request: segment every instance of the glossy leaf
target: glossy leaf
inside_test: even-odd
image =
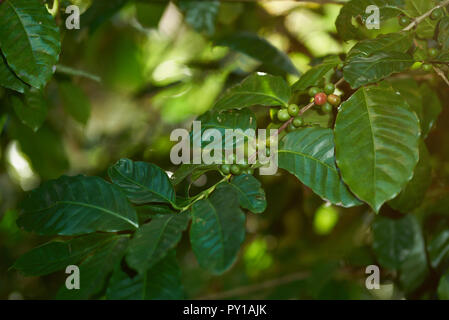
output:
[[[51,77],[54,71],[54,68],[58,61],[61,47],[59,30],[54,19],[46,9],[44,5],[38,1],[20,0],[5,0],[0,7],[0,46],[9,66],[20,79],[34,87],[39,89],[44,87]]]
[[[188,176],[192,176],[192,181],[195,181],[194,177],[198,177],[210,171],[216,170],[218,169],[218,165],[212,164],[213,165],[203,164],[182,164],[174,173],[171,178],[172,184],[177,185],[187,178]]]
[[[323,77],[331,71],[335,69],[341,62],[340,58],[337,56],[332,56],[325,59],[321,64],[314,66],[300,77],[300,78],[297,82],[293,84],[292,89],[294,91],[305,91],[310,87],[318,85],[322,81]]]
[[[357,88],[361,86],[376,82],[390,76],[391,74],[403,71],[411,67],[414,62],[413,57],[406,53],[396,52],[386,52],[380,51],[368,56],[364,55],[354,55],[346,60],[346,64],[343,69],[344,79],[350,84],[352,88]]]
[[[45,120],[47,116],[48,108],[47,102],[42,91],[32,88],[29,90],[27,89],[26,93],[22,99],[16,96],[11,96],[11,102],[13,107],[16,114],[23,124],[27,125],[30,128],[35,132],[39,129]]]
[[[413,178],[405,187],[397,197],[388,203],[392,208],[405,214],[410,212],[421,204],[425,197],[427,189],[430,187],[432,180],[432,171],[430,155],[425,144],[421,142],[419,150],[419,161],[415,168]]]
[[[217,188],[226,187],[224,188],[231,187],[237,192],[240,204],[241,207],[249,210],[254,213],[261,213],[265,211],[267,205],[265,193],[261,186],[261,183],[252,175],[243,174],[234,177],[231,181],[231,183],[224,183],[220,184]]]
[[[186,230],[189,220],[188,214],[183,213],[182,214],[164,215],[155,216],[150,222],[144,225],[139,228],[130,242],[126,260],[131,267],[143,274],[148,269],[152,267],[166,256],[168,252],[176,246],[180,240],[183,232]]]
[[[218,111],[233,109],[240,109],[256,105],[269,106],[287,106],[291,96],[291,90],[285,80],[280,77],[263,74],[253,74],[244,80],[239,84],[226,91],[215,104],[214,109]]]
[[[233,264],[237,257],[238,252],[245,238],[245,216],[239,206],[239,201],[237,193],[231,188],[226,189],[220,188],[215,191],[208,199],[203,199],[195,203],[191,208],[192,222],[190,230],[190,240],[193,251],[201,267],[215,274],[221,274],[227,270]]]
[[[360,89],[341,105],[335,124],[335,137],[337,165],[340,169],[343,180],[358,198],[368,203],[377,213],[383,203],[395,197],[412,177],[419,155],[418,148],[420,132],[419,121],[415,113],[411,111],[405,100],[391,89],[378,87],[365,87]]]
[[[143,274],[138,274],[132,277],[127,274],[119,268],[115,269],[106,292],[106,298],[112,300],[179,300],[184,298],[183,288],[181,281],[181,273],[176,258],[177,257],[173,249],[165,258]]]
[[[75,120],[82,124],[86,124],[90,116],[91,109],[91,105],[89,99],[84,92],[80,87],[70,82],[67,81],[63,82],[59,82],[58,86],[63,106],[66,112],[72,116]]]
[[[398,33],[394,33],[381,35],[374,39],[369,39],[358,42],[348,53],[348,58],[359,55],[365,56],[369,56],[377,52],[399,52],[406,53],[411,47],[413,43],[410,33],[406,32],[402,32]]]
[[[128,241],[128,236],[123,235],[121,236],[117,236],[114,240],[109,242],[90,256],[79,266],[80,280],[80,289],[74,290],[69,290],[64,284],[60,289],[57,294],[56,298],[62,300],[84,300],[100,293],[106,284],[107,278],[117,265],[119,266],[125,252]]]
[[[291,132],[283,139],[279,147],[279,167],[288,171],[294,175],[303,183],[319,195],[334,204],[351,207],[362,203],[354,197],[341,179],[337,168],[335,164],[334,147],[334,137],[331,129],[316,128],[307,128]]]
[[[133,230],[138,227],[136,212],[130,205],[122,192],[115,186],[97,177],[77,176],[73,177],[63,176],[61,178],[43,183],[40,187],[30,192],[22,202],[23,213],[18,220],[18,225],[28,231],[33,231],[39,234],[52,235],[75,235],[99,231],[114,232],[126,230]]]
[[[22,93],[24,93],[28,86],[27,84],[18,78],[15,74],[7,64],[6,60],[0,51],[0,86],[3,87]]]
[[[166,173],[160,168],[154,164],[143,162],[137,162],[127,159],[121,159],[116,164],[109,168],[108,173],[113,183],[119,187],[129,199],[132,203],[141,204],[154,202],[165,203],[171,203],[175,201],[175,191]]]
[[[295,75],[299,75],[299,72],[286,54],[278,49],[266,40],[253,33],[245,32],[239,32],[225,37],[221,38],[216,41],[216,45],[222,46],[226,46],[234,50],[245,54],[261,62],[265,70],[270,73],[280,75],[287,73]]]
[[[178,4],[181,10],[185,15],[185,21],[194,28],[197,32],[204,32],[211,35],[215,32],[215,20],[219,10],[220,5],[220,1],[214,0],[209,1],[205,2],[203,1],[187,0],[180,0]]]
[[[337,30],[339,34],[345,41],[355,39],[363,39],[363,33],[362,31],[365,26],[353,26],[353,19],[360,17],[363,24],[365,23],[367,19],[372,13],[367,13],[366,11],[367,7],[373,5],[379,8],[380,12],[380,21],[381,23],[391,18],[396,18],[402,11],[404,4],[404,0],[352,0],[345,4],[341,10],[339,16],[337,17],[336,24]]]
[[[203,152],[210,150],[218,146],[219,146],[225,149],[226,145],[241,146],[245,141],[253,138],[246,130],[256,130],[257,126],[257,120],[255,115],[250,109],[243,109],[241,110],[232,110],[221,112],[214,110],[209,111],[197,118],[197,121],[201,121],[201,130],[192,130],[192,141],[196,142],[196,144],[200,145],[200,141],[202,141]],[[204,132],[209,129],[217,129],[221,134],[221,146],[219,141],[215,141],[213,136],[209,139],[207,139],[203,136]],[[235,130],[231,132],[236,135],[235,137],[227,136],[226,134],[226,130]]]
[[[49,274],[59,270],[63,270],[70,265],[77,265],[88,256],[103,246],[108,242],[114,239],[114,236],[110,234],[103,234],[96,233],[84,236],[65,241],[53,241],[33,249],[23,255],[14,263],[13,268],[28,276],[39,276]]]

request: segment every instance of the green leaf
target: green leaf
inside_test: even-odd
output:
[[[165,171],[153,164],[144,162],[137,162],[127,159],[121,159],[114,165],[109,168],[108,173],[113,183],[118,186],[126,195],[130,201],[137,204],[141,204],[154,202],[169,203],[173,203],[176,197],[174,189]]]
[[[423,105],[423,109],[421,123],[422,133],[422,137],[426,138],[434,126],[437,120],[439,115],[442,111],[442,105],[437,93],[427,83],[423,83],[420,88],[420,93],[424,102],[425,100],[425,105]]]
[[[298,91],[302,92],[306,90],[310,87],[318,85],[321,81],[330,71],[335,69],[341,62],[340,58],[337,56],[332,56],[325,58],[321,64],[314,66],[304,74],[300,78],[297,82],[293,84],[292,88],[293,92]]]
[[[92,255],[87,258],[79,267],[80,279],[80,289],[76,290],[68,290],[64,284],[58,292],[56,298],[63,300],[85,300],[101,292],[105,285],[109,275],[120,263],[124,255],[128,242],[128,235],[123,235],[121,236],[116,236],[114,240],[110,241]]]
[[[5,127],[6,123],[8,119],[8,116],[5,114],[0,116],[0,135],[1,135]]]
[[[130,267],[143,274],[147,270],[152,267],[166,256],[168,252],[176,246],[180,240],[183,232],[187,229],[189,218],[188,214],[170,214],[155,216],[149,223],[144,225],[139,228],[130,242],[126,259]]]
[[[449,300],[449,272],[445,274],[440,278],[440,279],[437,291],[438,292],[438,296],[440,300]]]
[[[403,71],[411,67],[414,62],[413,58],[409,54],[398,52],[384,52],[380,51],[368,56],[364,55],[353,55],[346,60],[346,64],[343,69],[344,79],[350,84],[352,88],[357,88],[364,85],[376,82],[391,75],[391,74]]]
[[[38,1],[20,0],[5,0],[0,7],[0,46],[9,66],[20,79],[34,87],[39,89],[44,87],[51,77],[54,71],[53,68],[58,62],[61,49],[60,36],[59,31],[54,19],[46,9],[44,5]]]
[[[393,33],[380,35],[374,39],[369,39],[359,42],[350,50],[348,54],[348,58],[360,55],[365,56],[369,56],[377,52],[399,52],[406,53],[411,47],[413,43],[411,35],[409,32],[401,32],[399,33]]]
[[[218,165],[214,164],[210,165],[206,164],[182,164],[174,173],[171,178],[172,183],[176,186],[180,183],[190,175],[192,175],[192,181],[196,181],[195,177],[198,177],[210,171],[213,171],[218,169]]]
[[[60,82],[59,81],[58,86],[63,106],[66,112],[72,116],[75,120],[84,125],[86,124],[90,116],[91,108],[89,99],[84,92],[80,87],[68,81]]]
[[[418,149],[420,132],[419,121],[415,113],[411,111],[405,100],[391,89],[378,87],[365,87],[360,89],[341,105],[335,124],[335,137],[337,165],[340,169],[343,180],[358,198],[368,203],[377,213],[383,203],[395,197],[412,177],[414,169],[418,161]]]
[[[180,0],[178,4],[182,12],[184,12],[186,22],[193,27],[196,31],[200,32],[204,32],[209,35],[212,35],[215,31],[215,20],[218,14],[219,9],[220,5],[220,1],[212,0],[206,2],[202,1],[188,0]]]
[[[449,16],[445,16],[440,20],[439,25],[438,41],[441,46],[443,51],[448,51],[449,49]]]
[[[286,135],[279,147],[279,167],[288,171],[294,175],[303,183],[309,187],[320,196],[335,204],[349,207],[361,204],[361,202],[354,197],[341,179],[337,168],[335,164],[334,147],[334,137],[331,129],[314,127],[294,131]]]
[[[246,132],[246,130],[251,129],[255,131],[257,127],[256,117],[252,111],[248,109],[244,109],[240,110],[231,110],[223,112],[212,110],[208,111],[196,119],[201,122],[201,130],[192,130],[192,141],[200,141],[203,148],[203,152],[220,146],[224,151],[226,144],[234,146],[241,146],[244,142],[244,140],[250,141],[253,137]],[[203,141],[200,139],[203,137],[203,133],[209,129],[217,129],[221,134],[221,145],[219,141]],[[226,130],[230,130],[241,130],[241,132],[237,131],[234,131],[235,137],[226,136]]]
[[[107,1],[92,1],[91,5],[88,9],[82,16],[82,24],[89,27],[89,32],[92,33],[96,31],[101,25],[113,16],[125,6],[130,0],[109,0]]]
[[[405,187],[397,197],[388,203],[390,207],[405,214],[410,212],[418,207],[423,201],[425,197],[427,189],[430,187],[432,180],[432,169],[430,161],[430,156],[426,146],[421,141],[419,151],[419,161],[415,168],[413,178]]]
[[[352,0],[345,4],[341,10],[339,16],[337,17],[336,24],[337,30],[339,34],[345,41],[355,39],[359,40],[364,38],[362,30],[367,27],[364,25],[355,27],[352,20],[360,16],[363,24],[364,24],[371,13],[366,13],[366,9],[368,6],[375,5],[380,9],[380,23],[391,18],[396,18],[401,12],[402,8],[404,5],[404,0]]]
[[[431,266],[435,269],[448,262],[449,254],[449,230],[444,230],[436,235],[428,244],[427,249]]]
[[[265,211],[267,205],[265,193],[261,186],[261,184],[253,175],[241,174],[243,175],[235,176],[231,181],[231,183],[223,183],[217,186],[218,189],[224,187],[231,187],[237,192],[240,204],[241,207],[250,211],[254,213],[261,213]]]
[[[181,280],[181,272],[176,259],[176,255],[173,249],[165,258],[150,269],[146,271],[144,275],[140,274],[131,277],[117,267],[112,276],[106,292],[106,298],[112,300],[177,300],[184,299],[184,295]]]
[[[0,86],[22,93],[24,93],[28,86],[26,83],[19,79],[7,64],[6,60],[0,51]]]
[[[135,3],[136,11],[136,17],[141,25],[147,28],[157,28],[160,20],[167,7],[167,3],[143,3],[137,2],[139,3]]]
[[[409,17],[414,18],[421,16],[429,11],[433,8],[437,6],[437,2],[433,0],[406,0],[405,5],[404,11]],[[435,31],[436,26],[438,22],[429,18],[426,18],[418,24],[416,30],[416,34],[421,38],[433,38]]]
[[[221,46],[226,46],[235,51],[237,51],[247,55],[257,60],[263,64],[265,70],[270,73],[280,75],[287,73],[295,75],[300,75],[298,71],[287,55],[272,45],[271,43],[255,34],[247,32],[239,32],[222,38],[217,40],[216,45]]]
[[[15,112],[22,123],[26,125],[30,128],[35,132],[39,129],[44,122],[46,118],[48,111],[48,107],[47,102],[42,91],[34,88],[30,88],[32,89],[27,89],[23,99],[16,96],[11,96],[11,102]]]
[[[231,109],[240,109],[256,105],[267,106],[287,106],[291,97],[291,92],[290,88],[283,78],[276,76],[255,73],[248,77],[239,84],[226,91],[215,104],[214,109],[220,111]]]
[[[237,193],[231,187],[216,189],[208,199],[203,199],[195,203],[191,208],[192,222],[190,230],[190,240],[193,251],[201,267],[208,270],[214,274],[221,274],[227,270],[233,264],[237,257],[238,252],[245,238],[245,216],[239,206],[239,201]]]
[[[33,231],[39,234],[50,235],[75,235],[97,231],[114,232],[138,228],[136,212],[130,205],[125,197],[117,187],[97,177],[77,176],[73,177],[63,176],[61,178],[43,183],[40,187],[28,193],[22,203],[23,213],[18,220],[18,225],[29,231]]]
[[[103,234],[96,233],[76,238],[66,241],[53,241],[33,249],[23,255],[14,263],[13,268],[21,272],[27,276],[39,276],[46,275],[65,268],[70,265],[76,265],[99,248],[115,238],[110,234]]]

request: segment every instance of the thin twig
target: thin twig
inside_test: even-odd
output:
[[[434,66],[433,67],[433,68],[438,75],[443,79],[448,86],[449,86],[449,80],[446,76],[442,70]]]
[[[420,23],[431,15],[434,10],[445,7],[445,6],[449,5],[449,0],[446,0],[441,3],[424,14],[414,19],[408,26],[403,29],[403,31],[408,31],[412,29]]]
[[[197,298],[200,300],[209,299],[215,300],[220,299],[228,299],[234,297],[246,295],[266,289],[268,289],[282,285],[301,280],[306,279],[310,274],[306,272],[300,272],[292,274],[276,279],[269,280],[258,284],[246,286],[241,287],[219,293],[207,295],[202,297]]]

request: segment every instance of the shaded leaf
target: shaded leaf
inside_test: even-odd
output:
[[[90,117],[91,109],[91,105],[89,99],[84,92],[80,87],[68,81],[60,82],[59,81],[58,86],[63,106],[66,112],[71,115],[74,119],[80,123],[85,125]]]
[[[144,162],[137,162],[127,159],[121,159],[114,165],[109,168],[108,173],[113,183],[119,187],[124,192],[131,202],[138,204],[150,203],[151,202],[173,203],[175,200],[175,191],[165,171],[153,164]]]
[[[137,19],[141,25],[147,28],[157,28],[160,20],[168,4],[163,2],[159,3],[143,3],[139,2],[135,3],[136,9],[136,15]]]
[[[27,84],[18,78],[15,74],[7,64],[6,60],[0,51],[0,86],[22,93],[24,93],[28,86]]]
[[[186,214],[165,214],[156,216],[148,223],[139,228],[130,242],[126,259],[129,265],[140,273],[144,273],[148,269],[152,267],[166,256],[168,252],[176,246],[180,240],[183,232],[186,230],[190,217]]]
[[[324,60],[321,64],[314,66],[300,77],[300,78],[297,82],[293,84],[292,89],[294,91],[305,91],[310,87],[318,85],[321,81],[330,71],[335,69],[341,62],[340,58],[337,56],[332,56],[324,59]]]
[[[181,273],[176,258],[175,250],[171,250],[165,258],[143,274],[138,274],[133,277],[131,277],[119,268],[116,268],[110,280],[106,293],[106,298],[112,300],[179,300],[184,298],[183,288],[181,281]]]
[[[439,25],[438,41],[442,48],[442,50],[447,51],[449,50],[449,16],[445,16],[440,20]]]
[[[426,83],[423,83],[420,88],[420,93],[422,96],[423,101],[425,101],[425,105],[423,105],[423,109],[421,122],[422,134],[423,138],[426,138],[434,126],[442,110],[442,105],[437,93]]]
[[[209,198],[200,200],[193,205],[191,210],[192,220],[192,224],[190,230],[190,240],[193,251],[201,267],[206,269],[215,274],[221,274],[227,270],[233,264],[237,257],[237,254],[245,238],[245,216],[239,206],[238,194],[231,188],[220,188],[213,192]]]
[[[438,296],[440,300],[449,300],[449,272],[448,272],[441,277],[439,282],[437,292],[438,292]]]
[[[114,236],[110,234],[99,234],[95,233],[65,241],[53,241],[33,249],[23,255],[14,263],[13,268],[28,276],[39,276],[49,274],[59,270],[63,270],[70,265],[76,265],[93,252],[102,247],[108,242],[114,239]]]
[[[260,37],[256,34],[245,32],[239,32],[217,40],[215,45],[226,46],[234,50],[245,54],[261,62],[265,68],[267,72],[274,74],[280,75],[287,73],[295,75],[299,75],[299,72],[286,54],[275,47],[265,39]]]
[[[418,161],[418,148],[420,131],[418,118],[401,96],[396,94],[392,89],[377,87],[365,87],[360,89],[341,105],[336,121],[335,128],[336,160],[344,182],[348,185],[350,190],[360,199],[368,203],[377,213],[383,203],[395,197],[412,177],[414,169]]]
[[[294,175],[303,183],[309,187],[317,194],[334,204],[351,207],[362,203],[354,197],[341,179],[337,168],[335,164],[334,147],[334,137],[331,129],[314,127],[294,131],[288,134],[282,141],[279,147],[279,167],[288,171]]]
[[[52,235],[74,235],[98,231],[115,232],[125,230],[132,230],[138,227],[136,213],[127,200],[117,187],[97,177],[76,176],[72,177],[62,176],[61,178],[43,183],[40,187],[28,193],[22,203],[23,213],[18,220],[18,225],[28,231],[33,231],[39,234]]]
[[[23,124],[27,125],[30,128],[35,132],[39,129],[45,120],[47,116],[48,111],[48,107],[47,102],[42,91],[32,88],[31,89],[27,89],[25,94],[22,99],[16,96],[11,96],[11,102],[13,107],[16,114]]]
[[[430,263],[432,268],[436,269],[443,264],[448,262],[449,254],[449,230],[444,230],[436,235],[428,244],[427,248],[429,256]]]
[[[171,178],[173,185],[177,185],[180,183],[189,176],[192,175],[192,180],[195,181],[194,177],[198,176],[198,177],[206,173],[206,172],[213,171],[218,169],[218,165],[212,164],[213,165],[203,164],[182,164],[174,173]]]

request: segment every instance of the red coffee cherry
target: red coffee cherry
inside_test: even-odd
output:
[[[327,101],[327,95],[324,93],[322,92],[315,95],[314,100],[315,104],[319,106],[320,106],[324,105]]]

